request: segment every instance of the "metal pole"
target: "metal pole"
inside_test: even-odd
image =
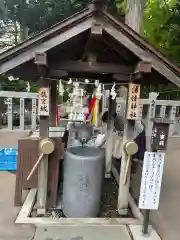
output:
[[[149,210],[145,210],[144,215],[143,226],[142,231],[143,235],[147,236],[148,234],[148,230],[150,215],[150,210],[148,209]]]

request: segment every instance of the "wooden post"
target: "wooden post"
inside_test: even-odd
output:
[[[156,100],[158,95],[156,94],[151,93],[149,94],[150,104],[148,108],[148,112],[146,121],[146,148],[148,152],[150,152],[152,151],[151,146],[151,139],[153,128],[153,123],[154,125],[153,119],[155,118],[156,108]],[[148,228],[150,215],[150,211],[151,210],[147,209],[144,211],[144,215],[143,226],[142,231],[144,235],[148,234]],[[160,114],[160,116],[163,116],[163,110],[165,109],[161,109]]]
[[[152,162],[148,164],[150,164],[150,168],[155,169],[148,172],[149,166],[146,164],[150,161],[144,162],[143,169],[141,184],[140,196],[139,205],[141,209],[144,209],[144,216],[142,232],[144,236],[148,236],[149,234],[148,230],[150,215],[150,209],[156,210],[158,209],[159,201],[159,197],[157,198],[158,195],[160,195],[161,183],[161,181],[163,170],[161,167],[161,164],[163,168],[164,162],[165,161],[161,159],[158,163],[156,159],[155,161],[155,165],[156,166],[152,167]],[[161,113],[160,118],[154,119],[151,117],[149,119],[151,123],[152,127],[151,134],[150,131],[150,126],[148,130],[148,135],[146,139],[148,141],[146,142],[147,148],[147,152],[154,152],[162,153],[166,150],[167,146],[168,137],[169,131],[169,120],[163,119],[165,115],[163,110],[161,110]],[[152,192],[153,196],[148,196],[151,194],[146,193],[145,186],[144,188],[144,184],[145,174],[147,178],[147,182],[152,181]],[[149,110],[149,116],[151,116],[155,115],[154,112],[155,114],[154,106],[152,107]],[[149,199],[150,203],[148,205],[144,205],[145,203],[145,199]],[[156,206],[152,207],[152,201]],[[154,175],[156,179],[152,179]],[[151,172],[151,176],[147,176],[150,174]],[[158,205],[157,206],[157,201],[158,201]],[[147,207],[143,207],[143,205],[145,206]],[[164,106],[161,107],[164,108]],[[162,169],[161,171],[159,170]]]
[[[47,73],[47,54],[45,53],[36,53],[35,58],[35,63],[37,64],[39,72],[41,76],[40,83],[40,87],[38,97],[38,114],[40,118],[40,129],[39,133],[40,139],[49,137],[49,126],[50,104],[50,95],[49,80],[45,78],[45,77]],[[38,215],[40,215],[45,214],[46,210],[47,202],[47,192],[48,170],[48,155],[44,155],[38,169],[38,184],[37,205],[38,207],[37,211]]]
[[[36,104],[37,106],[37,100],[36,99],[32,99],[32,116],[31,114],[32,123],[31,127],[34,132],[36,129],[36,125],[37,113],[37,109],[36,111],[37,107]]]
[[[25,122],[24,124],[25,116],[25,106],[24,101],[25,103],[24,98],[20,98],[20,130],[24,130],[25,128]]]
[[[12,98],[8,98],[7,100],[8,104],[8,109],[7,114],[8,112],[8,118],[7,116],[8,120],[7,118],[8,122],[8,128],[9,130],[13,130],[13,109],[12,102]]]
[[[119,186],[118,205],[118,211],[120,215],[127,215],[128,213],[128,202],[129,194],[130,176],[130,171],[127,176],[127,181],[126,185],[123,184],[123,180],[125,171],[126,163],[127,160],[125,152],[122,150],[121,164],[120,173]],[[119,95],[124,101],[121,106],[121,115],[124,119],[126,116],[126,106],[128,95],[128,91],[127,87],[121,87],[119,91]],[[122,146],[124,145],[127,140],[131,139],[132,135],[132,131],[129,129],[132,129],[132,125],[130,128],[130,121],[128,120],[126,120],[124,126],[124,130],[122,142]],[[129,166],[129,170],[131,167],[132,166]]]
[[[109,115],[108,113],[107,131],[107,137],[105,153],[106,153],[106,165],[105,178],[109,178],[111,177],[112,161],[113,143],[113,137],[114,121],[113,117],[115,109],[114,105],[116,101],[112,100],[111,96],[109,96],[109,102],[108,111]]]
[[[56,112],[57,96],[57,81],[51,81],[51,97],[50,101],[51,107],[50,105],[51,109],[50,122],[51,127],[52,126],[56,126]]]
[[[153,127],[154,122],[153,121],[154,117],[155,119],[156,107],[156,100],[158,96],[158,94],[153,92],[149,94],[149,96],[150,104],[148,108],[148,112],[146,121],[146,147],[147,151],[151,152],[152,151],[151,146],[151,139]],[[150,214],[150,210],[146,209],[144,215],[143,230],[143,234],[147,234],[149,222]],[[163,110],[165,109],[161,109],[161,116],[163,116]]]
[[[124,87],[121,87],[120,92],[120,97],[124,100],[124,104],[122,104],[121,111],[121,115],[124,119],[127,118],[125,121],[124,128],[123,138],[122,143],[122,148],[128,140],[132,140],[134,137],[134,127],[135,121],[131,119],[137,119],[138,115],[138,111],[139,109],[137,107],[139,103],[140,91],[139,86],[130,85],[129,92],[128,93],[128,89]],[[131,162],[130,162],[128,171],[126,184],[124,184],[124,177],[126,170],[127,156],[124,150],[122,149],[121,165],[120,172],[119,188],[118,203],[118,211],[120,215],[127,215],[128,213],[128,206],[129,200],[128,202],[129,196],[130,179],[131,167]],[[135,100],[133,100],[132,101],[132,97],[134,99],[134,93],[136,96]],[[132,105],[135,105],[134,110],[133,110],[132,109]],[[134,90],[134,87],[138,88],[136,89],[138,90]],[[131,112],[128,111],[130,107],[131,111]],[[130,100],[131,99],[131,103],[129,102]],[[131,113],[133,111],[134,111],[135,112]]]
[[[45,214],[46,210],[47,193],[47,189],[48,171],[48,155],[44,155],[42,160],[39,166],[38,173],[38,194],[37,198],[38,210],[38,214]],[[49,137],[49,116],[40,116],[40,138],[45,138]],[[49,88],[48,80],[47,80],[42,77],[41,80],[41,87],[44,88]]]

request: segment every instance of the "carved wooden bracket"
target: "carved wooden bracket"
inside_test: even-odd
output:
[[[35,64],[41,66],[47,66],[47,53],[46,52],[40,53],[36,52],[38,53],[35,53]]]
[[[100,23],[96,21],[92,23],[91,31],[91,35],[94,36],[101,37],[103,32],[103,24]]]
[[[141,73],[147,73],[145,74],[150,73],[151,73],[152,69],[152,65],[151,61],[147,61],[149,60],[145,61],[140,61],[137,65],[134,70],[134,73],[140,72]]]

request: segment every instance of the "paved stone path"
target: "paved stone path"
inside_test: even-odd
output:
[[[90,227],[70,227],[64,226],[62,227],[52,227],[42,228],[44,227],[37,228],[34,240],[93,240],[120,240],[118,239],[127,240],[131,240],[131,239],[128,233],[126,226],[110,226],[104,227],[106,226]]]
[[[13,130],[13,132],[9,130],[3,130],[5,129],[1,130],[0,131],[0,148],[17,148],[18,144],[18,139],[23,137],[27,136],[27,135],[29,131],[30,130],[25,131],[15,130]]]
[[[171,138],[168,143],[168,150],[166,154],[165,164],[164,171],[162,186],[160,202],[159,210],[151,213],[151,219],[153,224],[155,228],[162,238],[164,240],[180,240],[180,206],[179,208],[180,202],[180,138]]]
[[[16,218],[19,212],[19,208],[18,207],[14,207],[14,202],[15,180],[15,174],[9,172],[1,171],[0,172],[0,240],[32,240],[34,236],[35,232],[35,230],[32,226],[26,225],[18,225],[14,224]],[[22,137],[26,135],[24,131],[17,131],[14,133],[7,131],[0,131],[0,147],[7,147],[17,148],[17,140]],[[24,193],[24,198],[26,197],[26,193]]]
[[[20,225],[14,224],[16,218],[19,212],[19,208],[15,207],[14,206],[14,199],[15,179],[15,174],[14,174],[7,172],[2,172],[4,171],[0,172],[0,240],[32,240],[34,236],[35,230],[32,226],[28,225]]]

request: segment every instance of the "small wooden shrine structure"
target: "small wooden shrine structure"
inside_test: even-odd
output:
[[[49,126],[56,126],[56,107],[57,83],[59,79],[80,78],[99,79],[100,82],[109,83],[117,82],[125,85],[129,83],[137,83],[156,84],[157,82],[165,84],[169,81],[180,87],[180,69],[168,60],[158,51],[145,41],[135,32],[129,27],[117,19],[108,12],[105,7],[98,4],[98,1],[93,1],[96,2],[85,9],[57,24],[41,32],[18,45],[1,54],[0,55],[0,74],[6,74],[23,79],[40,79],[40,87],[49,89],[50,93],[50,100],[47,111],[43,111],[48,113],[40,117],[40,137],[45,138],[49,136]],[[48,170],[48,158],[45,156],[39,167],[38,174],[38,207],[42,212],[46,210],[47,199],[48,171],[54,172],[51,165],[51,170]],[[126,209],[128,205],[127,197],[129,193],[128,183],[126,186],[120,185],[118,204],[120,210]],[[107,164],[106,172],[110,174],[111,170],[111,165]]]

